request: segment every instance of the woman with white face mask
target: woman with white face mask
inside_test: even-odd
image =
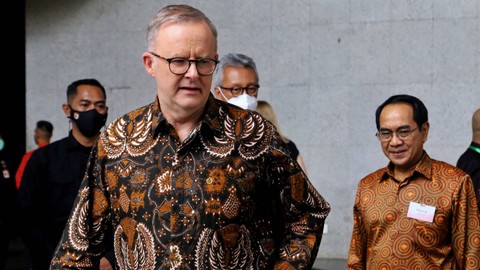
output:
[[[258,89],[260,88],[258,75],[255,63],[253,59],[245,55],[237,53],[229,53],[220,59],[220,61],[215,71],[213,81],[214,91],[216,98],[238,106],[244,109],[256,110],[257,102]]]

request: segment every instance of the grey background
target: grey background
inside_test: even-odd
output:
[[[169,3],[187,3],[199,8],[211,18],[219,32],[219,56],[229,52],[245,53],[255,59],[259,70],[261,88],[259,98],[268,100],[275,108],[283,132],[296,143],[304,157],[311,181],[332,206],[318,258],[346,258],[352,227],[352,207],[358,180],[367,174],[386,165],[388,161],[383,155],[375,134],[374,111],[379,104],[393,94],[406,93],[415,95],[424,101],[430,113],[431,132],[425,148],[432,157],[454,164],[471,140],[471,113],[480,106],[480,37],[479,0],[229,0],[188,1],[92,0],[26,0],[26,96],[27,134],[32,134],[36,121],[42,119],[51,121],[54,125],[54,141],[67,135],[69,124],[60,107],[66,100],[66,86],[74,80],[87,77],[96,77],[106,86],[110,122],[116,117],[154,100],[155,96],[154,80],[144,70],[141,55],[145,48],[145,28],[151,18],[160,8]],[[27,137],[27,150],[35,148],[31,135]]]

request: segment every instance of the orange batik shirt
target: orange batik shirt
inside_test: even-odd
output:
[[[354,224],[348,259],[347,269],[409,269],[467,269],[476,270],[480,269],[480,221],[472,182],[469,176],[459,169],[447,163],[431,159],[426,152],[411,176],[402,181],[397,181],[393,176],[393,163],[369,175],[359,181],[354,206]]]

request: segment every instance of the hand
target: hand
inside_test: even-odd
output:
[[[100,261],[100,265],[99,270],[113,270],[113,268],[109,261],[106,257],[102,257]]]

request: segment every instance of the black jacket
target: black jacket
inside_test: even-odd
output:
[[[60,240],[63,230],[69,216],[85,172],[91,147],[85,147],[78,143],[70,132],[69,136],[34,151],[25,168],[18,194],[17,202],[20,218],[21,236],[32,258],[32,269],[48,269],[52,256],[57,244]]]

